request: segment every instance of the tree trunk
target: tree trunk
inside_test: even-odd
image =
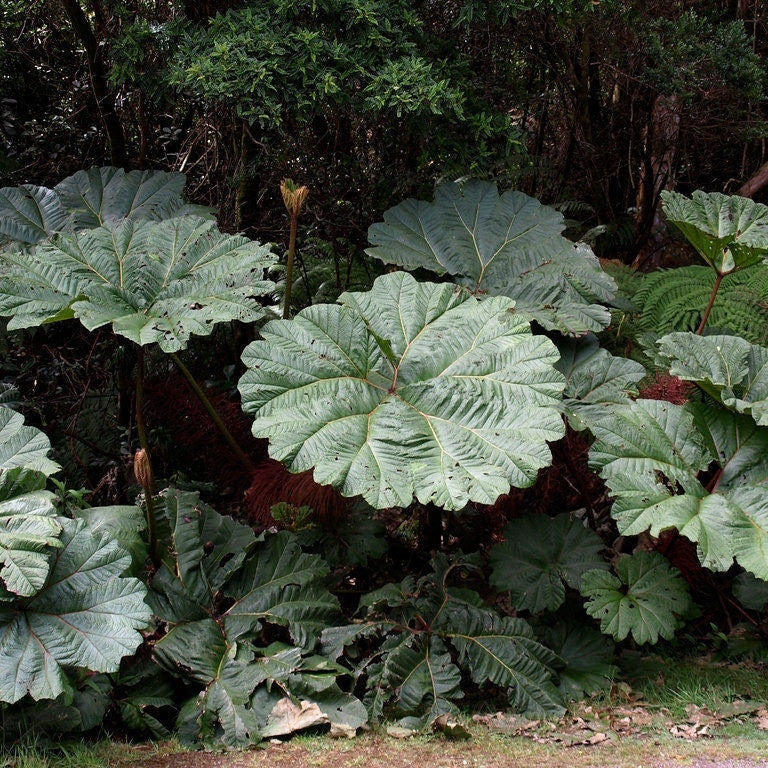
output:
[[[768,162],[766,162],[737,190],[737,194],[741,196],[751,198],[759,191],[768,185]]]
[[[681,116],[678,95],[657,95],[654,100],[646,133],[644,169],[640,179],[636,203],[637,212],[637,236],[638,252],[633,264],[637,269],[650,270],[660,265],[661,247],[666,241],[666,227],[658,210],[661,191],[674,188],[673,166],[678,146]]]
[[[103,58],[104,48],[100,44],[78,0],[61,0],[62,5],[76,35],[84,47],[88,62],[92,89],[98,112],[104,127],[108,142],[111,163],[115,166],[122,167],[127,166],[127,154],[124,133],[118,116],[115,110],[115,92],[109,87],[107,68]]]

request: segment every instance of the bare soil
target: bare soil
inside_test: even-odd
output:
[[[572,747],[550,743],[538,743],[521,736],[484,735],[466,741],[454,742],[442,738],[401,740],[381,735],[367,735],[342,741],[319,737],[314,739],[300,738],[289,742],[269,743],[263,748],[238,753],[163,752],[163,746],[126,747],[120,756],[106,761],[107,768],[414,768],[538,768],[676,768],[768,768],[768,744],[750,739],[716,739],[692,741],[630,737],[606,740],[589,746],[581,745]]]

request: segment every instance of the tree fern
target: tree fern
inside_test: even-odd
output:
[[[642,331],[650,331],[660,334],[676,331],[695,331],[699,326],[717,275],[707,266],[689,266],[675,269],[661,270],[643,276],[640,287],[635,290],[632,299],[639,309],[636,320],[637,327]],[[768,340],[768,267],[759,264],[725,276],[709,318],[708,330],[718,329],[740,335],[752,343],[763,344]]]

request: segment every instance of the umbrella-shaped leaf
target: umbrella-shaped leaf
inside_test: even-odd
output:
[[[19,596],[31,597],[42,588],[49,573],[51,548],[60,547],[59,535],[61,528],[53,502],[53,494],[44,490],[46,481],[44,474],[20,468],[0,472],[0,578],[9,592]]]
[[[690,199],[676,192],[666,191],[661,192],[662,205],[667,219],[676,225],[707,263],[721,275],[755,264],[768,253],[768,207],[743,197],[704,192],[697,189]]]
[[[173,172],[135,170],[128,172],[120,168],[110,167],[95,167],[87,170],[80,171],[60,182],[54,189],[71,218],[75,229],[95,228],[114,220],[126,218],[158,221],[190,213],[200,216],[207,215],[209,210],[202,206],[188,205],[182,196],[186,178],[184,174]]]
[[[490,554],[491,571],[490,584],[499,591],[509,590],[513,607],[537,613],[546,610],[555,610],[565,601],[565,585],[578,589],[582,574],[589,569],[608,568],[599,553],[604,544],[596,533],[585,527],[580,520],[571,518],[567,513],[551,518],[541,515],[529,515],[513,520],[505,529],[505,541],[493,547]]]
[[[527,314],[549,329],[576,334],[605,327],[611,321],[608,311],[601,303],[613,299],[617,285],[602,269],[589,248],[583,244],[575,245],[560,235],[565,226],[563,215],[518,191],[508,191],[500,196],[494,183],[472,180],[464,184],[448,184],[438,187],[433,203],[408,200],[385,212],[384,221],[369,228],[370,254],[386,262],[409,269],[424,268],[436,273],[452,275],[474,292],[507,296],[516,299],[516,310]]]
[[[512,484],[521,488],[534,483],[537,471],[551,461],[546,441],[561,438],[564,429],[557,407],[564,382],[553,366],[558,354],[550,340],[532,336],[526,321],[509,311],[513,303],[499,296],[481,302],[449,285],[419,284],[405,272],[379,277],[369,293],[346,293],[340,299],[345,306],[321,305],[302,310],[293,321],[274,321],[263,327],[263,340],[252,343],[242,355],[248,369],[239,384],[246,412],[255,414],[254,435],[271,438],[270,453],[295,472],[315,467],[316,482],[333,484],[346,495],[361,495],[375,508],[409,504],[416,494],[419,501],[457,510],[471,500],[490,504]]]
[[[273,284],[262,279],[264,270],[275,261],[268,248],[242,237],[221,234],[212,222],[191,215],[158,222],[128,220],[70,235],[60,235],[28,252],[13,254],[13,268],[0,281],[0,312],[14,316],[8,326],[15,328],[39,324],[74,314],[90,331],[110,323],[114,331],[141,345],[157,342],[163,350],[171,352],[185,347],[191,334],[210,335],[216,323],[234,320],[253,321],[264,314],[255,298],[268,292]]]
[[[670,333],[659,340],[659,356],[667,361],[671,373],[685,380],[696,382],[710,395],[737,412],[750,414],[759,425],[768,426],[768,348],[751,344],[739,336],[700,336],[690,333]]]
[[[676,570],[672,568],[664,557],[654,552],[639,552],[633,555],[622,557],[617,564],[617,576],[601,570],[588,571],[582,578],[581,593],[588,598],[585,608],[588,614],[600,620],[601,631],[614,637],[617,641],[625,639],[629,634],[640,644],[648,642],[656,643],[660,637],[670,640],[681,623],[680,618],[689,610],[691,603],[686,584]]]
[[[130,563],[130,556],[108,537],[91,532],[84,522],[62,520],[61,549],[56,551],[47,581],[35,596],[20,601],[10,610],[4,607],[0,612],[0,700],[13,703],[28,693],[35,699],[56,698],[69,687],[63,668],[77,667],[104,672],[116,671],[123,656],[133,653],[142,641],[140,630],[150,622],[151,613],[144,601],[146,589],[139,580],[121,576]]]

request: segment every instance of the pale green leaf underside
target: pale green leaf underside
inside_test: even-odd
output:
[[[563,423],[556,410],[564,382],[553,366],[558,352],[549,340],[531,335],[527,322],[509,311],[513,303],[499,296],[481,302],[449,285],[420,284],[404,271],[379,277],[370,292],[343,294],[343,306],[319,305],[304,310],[292,321],[271,321],[262,331],[264,340],[251,343],[242,356],[248,369],[239,384],[245,410],[255,415],[254,435],[270,438],[270,453],[295,472],[315,467],[316,482],[336,485],[344,495],[362,495],[373,507],[407,506],[415,496],[422,502],[458,510],[470,500],[491,503],[511,485],[524,487],[534,482],[538,469],[551,461],[546,441],[562,437]],[[393,365],[375,338],[386,339],[397,363]]]
[[[11,255],[12,268],[0,281],[0,314],[11,315],[10,328],[30,327],[74,314],[90,331],[110,323],[114,331],[141,345],[157,342],[166,351],[176,351],[185,347],[191,335],[209,335],[216,323],[234,320],[252,321],[264,314],[255,298],[268,292],[273,284],[262,279],[264,270],[275,261],[268,248],[239,236],[222,235],[211,221],[192,216],[185,216],[156,223],[130,220],[83,231],[76,235],[60,235],[30,251]]]
[[[691,333],[678,332],[666,335],[658,341],[660,357],[668,361],[670,372],[685,380],[696,382],[709,394],[722,402],[725,406],[738,412],[748,414],[761,426],[768,426],[768,349],[748,342],[741,337],[719,335],[702,337]]]
[[[182,215],[210,216],[210,209],[186,203],[183,197],[184,174],[159,171],[126,171],[111,166],[80,171],[65,179],[53,189],[30,185],[0,189],[0,235],[21,246],[35,245],[57,232],[95,228],[107,223],[127,218],[157,221]]]
[[[612,408],[606,416],[590,425],[596,438],[590,453],[590,466],[599,470],[614,498],[612,514],[622,535],[636,535],[647,530],[655,536],[667,528],[674,528],[698,545],[698,553],[702,564],[715,570],[727,570],[736,561],[759,577],[768,578],[768,520],[763,509],[768,499],[768,430],[757,426],[750,418],[716,407],[694,404],[683,407],[659,401],[639,400],[634,403]],[[711,493],[701,484],[700,473],[709,468],[714,461],[718,479],[716,492]]]
[[[680,623],[679,617],[687,612],[691,603],[686,584],[676,570],[672,569],[663,556],[653,552],[639,552],[633,555],[622,557],[617,564],[617,577],[605,571],[593,570],[583,575],[581,593],[588,598],[585,608],[588,614],[600,620],[601,631],[612,636],[617,640],[624,640],[630,633],[637,643],[656,643],[660,637],[671,639]]]
[[[564,225],[563,215],[521,192],[509,191],[500,196],[494,182],[473,181],[462,184],[446,184],[437,188],[434,202],[407,200],[384,213],[384,222],[370,226],[368,253],[386,262],[408,269],[423,268],[439,274],[450,274],[474,292],[508,296],[516,300],[516,311],[524,312],[548,329],[579,335],[589,330],[600,330],[610,322],[608,310],[601,303],[612,300],[616,290],[615,282],[603,271],[589,248],[583,244],[575,245],[561,236]]]
[[[49,572],[51,549],[62,545],[58,538],[61,528],[52,499],[54,495],[44,490],[45,475],[18,467],[0,472],[0,566],[0,577],[9,593],[26,597],[32,596],[42,588]]]
[[[768,207],[743,197],[704,192],[697,189],[690,199],[679,193],[664,190],[661,194],[662,204],[667,219],[676,225],[708,264],[720,274],[725,274],[757,263],[768,251]]]
[[[0,609],[0,700],[13,703],[28,693],[35,699],[57,698],[69,685],[63,668],[79,667],[102,672],[116,671],[123,656],[133,653],[142,641],[140,630],[148,624],[152,614],[144,601],[146,589],[139,580],[120,576],[131,562],[129,556],[113,541],[90,532],[84,522],[62,520],[61,547],[53,557],[53,566],[43,589],[33,597],[20,602],[13,610]]]
[[[46,435],[38,429],[24,424],[24,417],[9,408],[0,408],[0,471],[16,467],[20,467],[41,472],[47,475],[57,472],[60,468],[58,464],[47,457],[51,447],[50,442]]]

